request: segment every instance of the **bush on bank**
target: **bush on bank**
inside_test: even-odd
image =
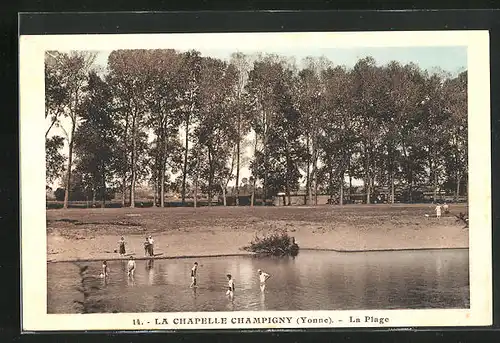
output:
[[[250,243],[250,245],[244,248],[246,251],[250,251],[260,255],[279,256],[295,256],[298,254],[299,250],[298,244],[295,241],[294,237],[289,236],[288,233],[283,230],[279,230],[262,236],[256,236]]]

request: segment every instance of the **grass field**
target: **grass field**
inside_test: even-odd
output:
[[[467,211],[465,204],[452,204],[450,208],[451,214],[438,219],[434,217],[434,206],[429,204],[395,205],[369,205],[272,207],[231,207],[175,208],[124,208],[47,210],[47,244],[48,260],[109,259],[117,258],[118,241],[123,235],[127,243],[127,252],[139,257],[144,257],[143,244],[146,235],[152,234],[155,241],[155,254],[159,257],[215,255],[243,253],[242,249],[255,235],[282,228],[296,238],[301,248],[318,249],[329,249],[342,251],[365,250],[439,248],[459,248],[468,247],[468,232],[452,215]]]

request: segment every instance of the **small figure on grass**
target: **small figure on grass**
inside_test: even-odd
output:
[[[197,273],[198,263],[196,262],[195,261],[191,270],[191,281],[190,288],[194,288],[198,287],[197,284]]]
[[[445,215],[449,214],[449,206],[447,202],[446,204],[446,200],[443,205],[443,210]]]
[[[436,216],[438,219],[441,217],[441,213],[442,209],[441,205],[440,206],[439,202],[435,208]]]

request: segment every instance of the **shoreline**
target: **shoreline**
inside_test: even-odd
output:
[[[290,237],[294,237],[301,250],[329,251],[343,253],[450,249],[469,248],[469,230],[458,225],[452,213],[439,219],[428,217],[433,208],[426,205],[396,207],[379,205],[371,207],[356,206],[336,207],[320,206],[316,207],[236,208],[215,208],[192,211],[188,209],[137,209],[133,211],[123,209],[47,211],[46,244],[46,262],[74,262],[128,259],[131,255],[136,259],[150,259],[144,253],[144,239],[151,234],[154,239],[154,259],[192,258],[254,255],[242,249],[257,237],[278,231],[286,232]],[[120,237],[124,237],[126,245],[125,258],[118,255]],[[466,211],[464,206],[453,205],[454,213]]]
[[[388,252],[417,251],[427,251],[450,250],[469,250],[469,247],[436,247],[427,248],[403,248],[381,249],[350,250],[329,249],[319,248],[302,248],[298,251],[300,255],[300,250],[305,251],[319,251],[341,253],[351,254],[354,253],[365,253]],[[258,254],[250,252],[242,253],[237,253],[201,255],[186,255],[164,256],[142,257],[134,257],[134,260],[165,260],[178,259],[201,258],[231,257],[258,256]],[[47,263],[63,263],[86,262],[94,262],[101,261],[104,259],[94,258],[89,258],[87,259],[79,259],[57,260],[47,260]],[[111,258],[107,258],[106,261],[127,261],[129,257],[113,257]]]

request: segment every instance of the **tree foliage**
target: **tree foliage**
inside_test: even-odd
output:
[[[81,52],[51,52],[46,58],[45,72],[47,133],[46,141],[47,183],[53,182],[66,171],[66,193],[75,187],[67,185],[79,183],[96,198],[105,200],[108,188],[120,187],[123,205],[135,206],[136,185],[147,182],[154,190],[155,202],[164,207],[168,192],[180,193],[182,201],[202,194],[209,199],[222,195],[225,204],[230,182],[235,184],[231,195],[248,194],[265,199],[284,193],[289,199],[294,192],[305,192],[310,203],[315,205],[318,193],[327,194],[343,203],[353,193],[352,180],[362,180],[364,201],[368,203],[378,200],[382,193],[389,202],[401,197],[406,201],[416,201],[416,192],[431,188],[435,198],[444,191],[458,197],[467,192],[467,70],[456,76],[419,69],[418,65],[395,62],[380,66],[372,57],[361,58],[351,69],[336,65],[324,58],[306,58],[299,67],[294,61],[275,55],[248,56],[235,52],[228,61],[201,55],[198,51],[152,50],[116,50],[109,55],[107,71],[103,74],[94,73],[94,54]],[[67,158],[61,153],[65,139],[51,133],[54,127],[61,127],[63,117],[69,120],[69,129],[63,127],[69,148]],[[71,182],[74,147],[77,178]],[[242,167],[248,167],[252,175],[241,175]]]

